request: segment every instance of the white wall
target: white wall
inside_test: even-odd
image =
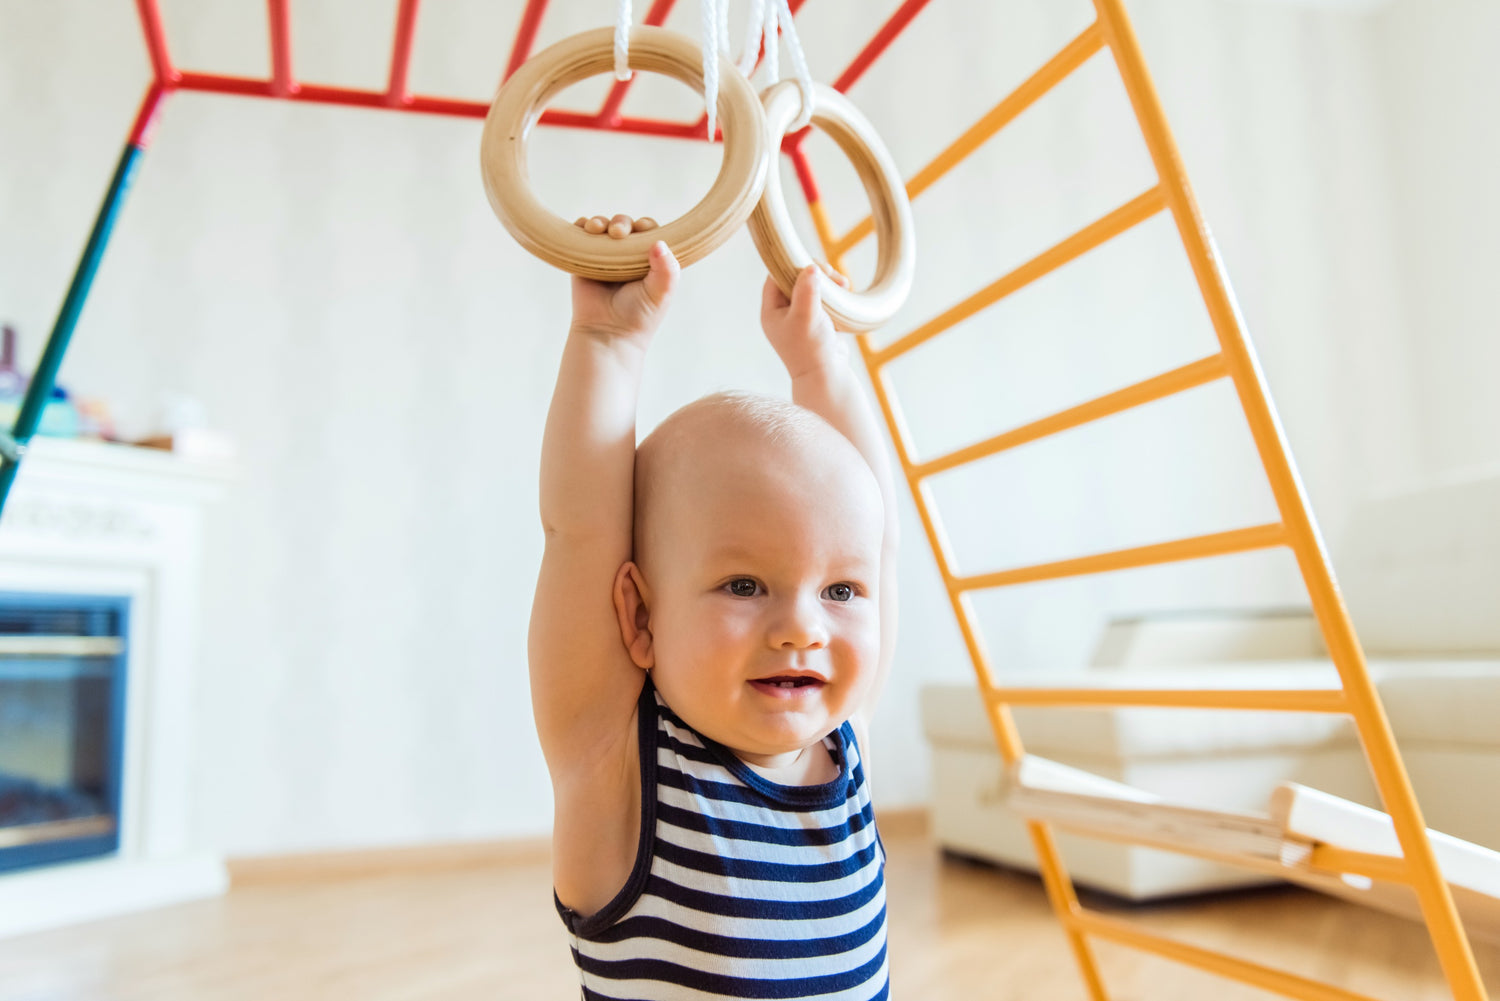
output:
[[[139,424],[163,389],[193,392],[242,446],[245,480],[213,517],[205,604],[200,839],[232,853],[536,833],[550,824],[550,796],[529,720],[523,637],[539,548],[534,479],[541,428],[567,317],[566,279],[517,250],[488,212],[476,174],[477,123],[194,95],[171,97],[81,325],[63,380]],[[1131,8],[1207,214],[1220,241],[1318,514],[1334,526],[1357,498],[1423,471],[1416,425],[1378,91],[1369,16],[1239,0],[1135,0]],[[1213,340],[1170,228],[1161,218],[956,330],[895,369],[919,445],[932,453],[1211,352]],[[936,489],[971,570],[1265,521],[1273,515],[1228,396],[1211,389],[1000,460]],[[149,72],[129,4],[0,0],[0,232],[0,306],[38,350]],[[1149,166],[1106,58],[1098,56],[1082,74],[917,203],[921,269],[912,300],[890,330],[901,333],[1149,185]],[[1087,23],[1085,0],[938,1],[852,93],[881,129],[904,171],[912,172]],[[1170,575],[1160,570],[1020,591],[980,602],[998,666],[1028,670],[1079,662],[1105,614],[1163,608],[1301,603],[1289,560],[1256,555]],[[784,379],[755,329],[761,266],[744,234],[689,272],[682,300],[654,349],[642,403],[643,429],[692,396],[726,385],[781,392]],[[679,143],[541,130],[532,163],[543,197],[565,215],[622,209],[670,217],[708,186],[715,154]],[[914,695],[924,679],[965,677],[969,668],[909,504],[898,672],[876,731],[879,795],[887,804],[922,801],[927,784]],[[464,0],[424,10],[413,83],[421,92],[483,96],[494,86],[518,5]],[[379,86],[393,6],[302,0],[293,33],[304,78]],[[174,57],[184,66],[263,73],[264,33],[254,4],[205,6],[165,4]],[[806,9],[804,35],[817,76],[832,78],[897,0],[819,0]],[[848,168],[821,149],[818,162],[835,219],[851,224],[861,212]],[[546,21],[543,43],[607,15],[572,3]],[[643,88],[644,105],[692,113],[692,101],[663,84]],[[680,26],[695,31],[695,5],[684,3]]]
[[[1495,373],[1500,371],[1500,318],[1492,291],[1500,271],[1500,69],[1494,57],[1494,40],[1500,36],[1500,5],[1490,0],[1401,0],[1383,11],[1376,25],[1375,43],[1384,103],[1389,110],[1388,154],[1398,186],[1397,211],[1400,263],[1407,286],[1414,383],[1419,406],[1421,446],[1428,468],[1440,472],[1500,462],[1500,395],[1495,392]]]

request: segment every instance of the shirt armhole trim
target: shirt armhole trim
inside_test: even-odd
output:
[[[623,917],[642,895],[650,875],[654,855],[657,797],[658,733],[660,729],[653,685],[648,675],[642,690],[637,709],[639,769],[641,778],[641,813],[637,854],[631,873],[622,889],[601,910],[584,919],[557,903],[564,920],[573,933],[581,938],[588,938],[603,932]]]

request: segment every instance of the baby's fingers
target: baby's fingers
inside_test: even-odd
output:
[[[822,272],[842,288],[848,289],[852,288],[852,283],[850,279],[827,262],[818,262],[818,265]]]
[[[659,308],[666,305],[676,287],[680,273],[680,264],[664,241],[658,241],[650,247],[649,256],[650,270],[643,280],[644,291],[653,305]]]
[[[809,265],[799,273],[790,302],[790,316],[804,323],[810,323],[821,307],[821,293],[819,271],[815,266]]]

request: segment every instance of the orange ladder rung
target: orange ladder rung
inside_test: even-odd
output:
[[[1071,687],[1028,687],[992,687],[983,693],[992,703],[1010,705],[1083,707],[1087,708],[1142,707],[1277,711],[1323,713],[1348,713],[1347,699],[1342,689],[1131,689]]]
[[[988,589],[1223,555],[1273,547],[1287,544],[1286,530],[1280,522],[1267,524],[1052,562],[981,574],[951,578],[948,582],[949,589],[956,592]]]
[[[909,198],[915,198],[952,169],[1100,50],[1105,42],[1097,20],[988,112],[913,177],[906,186]],[[873,232],[873,218],[868,216],[838,240],[823,238],[829,259],[839,258]]]
[[[1342,848],[1320,841],[1314,846],[1309,862],[1310,867],[1336,873],[1353,875],[1381,881],[1412,885],[1414,881],[1410,866],[1404,857],[1383,855]]]
[[[1043,418],[942,456],[914,465],[911,476],[922,479],[990,456],[1187,390],[1227,376],[1228,370],[1222,354],[1215,354]]]
[[[1290,997],[1318,1001],[1378,1001],[1371,997],[1263,965],[1202,948],[1140,929],[1131,923],[1080,908],[1066,918],[1071,928],[1090,936],[1106,940]]]
[[[1037,280],[1158,213],[1166,207],[1165,192],[1157,185],[1075,233],[918,328],[872,353],[872,365],[881,366]]]

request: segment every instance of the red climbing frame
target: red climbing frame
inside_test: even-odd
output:
[[[136,0],[155,76],[131,136],[131,142],[142,147],[162,97],[175,90],[196,91],[482,119],[487,115],[490,102],[411,94],[408,88],[408,74],[420,0],[399,0],[387,87],[381,91],[303,83],[295,79],[292,67],[289,0],[267,0],[272,73],[265,79],[181,70],[172,64],[157,0]],[[700,140],[707,126],[704,117],[693,123],[621,115],[621,109],[631,83],[616,81],[596,114],[548,109],[539,124]],[[833,84],[841,92],[853,85],[930,0],[905,0]],[[508,78],[530,55],[549,0],[527,0],[507,59],[504,78]],[[806,130],[787,138],[783,149],[791,156],[808,201],[817,202],[816,182],[800,146]],[[663,25],[677,0],[654,0],[644,20],[647,25]],[[794,15],[808,0],[789,0]]]

